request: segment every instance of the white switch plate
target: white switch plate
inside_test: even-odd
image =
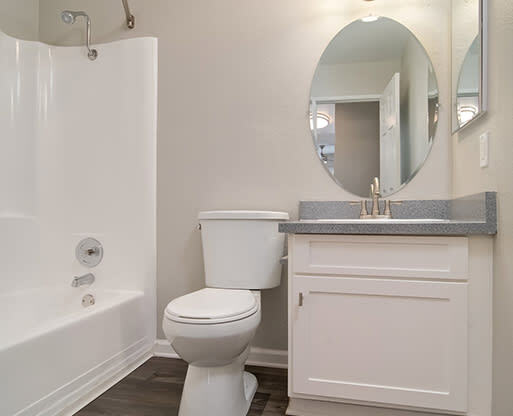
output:
[[[489,163],[489,132],[484,132],[480,137],[480,168],[484,168],[488,167]]]

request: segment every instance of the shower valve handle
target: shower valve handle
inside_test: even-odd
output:
[[[90,256],[97,254],[99,252],[99,248],[97,247],[92,247],[94,248],[89,248],[86,250],[86,254]]]
[[[79,242],[76,248],[75,253],[77,259],[83,266],[90,267],[95,267],[101,262],[103,257],[104,251],[102,244],[97,240],[93,238],[85,238]]]

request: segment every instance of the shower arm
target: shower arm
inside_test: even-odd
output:
[[[128,0],[122,0],[122,1],[126,16],[126,22],[127,26],[129,29],[133,29],[135,26],[135,19],[134,15],[131,14],[128,3]]]
[[[95,60],[98,54],[96,50],[97,49],[91,49],[91,20],[88,15],[84,13],[83,15],[86,19],[86,46],[88,50],[88,55],[89,59],[94,60]]]
[[[88,57],[90,60],[94,60],[97,58],[98,54],[97,50],[91,48],[91,20],[87,13],[83,11],[76,11],[66,10],[61,13],[62,19],[65,23],[70,24],[74,24],[77,17],[83,17],[86,21],[86,47],[88,51]]]

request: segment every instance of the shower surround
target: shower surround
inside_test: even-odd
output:
[[[153,38],[138,38],[94,46],[100,52],[97,61],[88,60],[85,47],[55,47],[36,42],[22,41],[0,33],[0,124],[3,130],[0,140],[0,306],[2,317],[0,324],[0,365],[2,392],[0,414],[21,416],[71,414],[150,356],[156,333],[155,294],[155,247],[157,60],[157,41]],[[75,247],[84,237],[94,237],[104,246],[104,259],[97,267],[89,269],[75,259]],[[71,287],[72,278],[91,272],[97,279],[91,286]],[[83,307],[81,301],[88,293],[95,297],[95,305]]]

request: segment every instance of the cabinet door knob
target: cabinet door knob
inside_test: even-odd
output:
[[[300,292],[299,295],[299,299],[298,306],[300,307],[304,306],[303,305],[304,298],[303,293]]]

